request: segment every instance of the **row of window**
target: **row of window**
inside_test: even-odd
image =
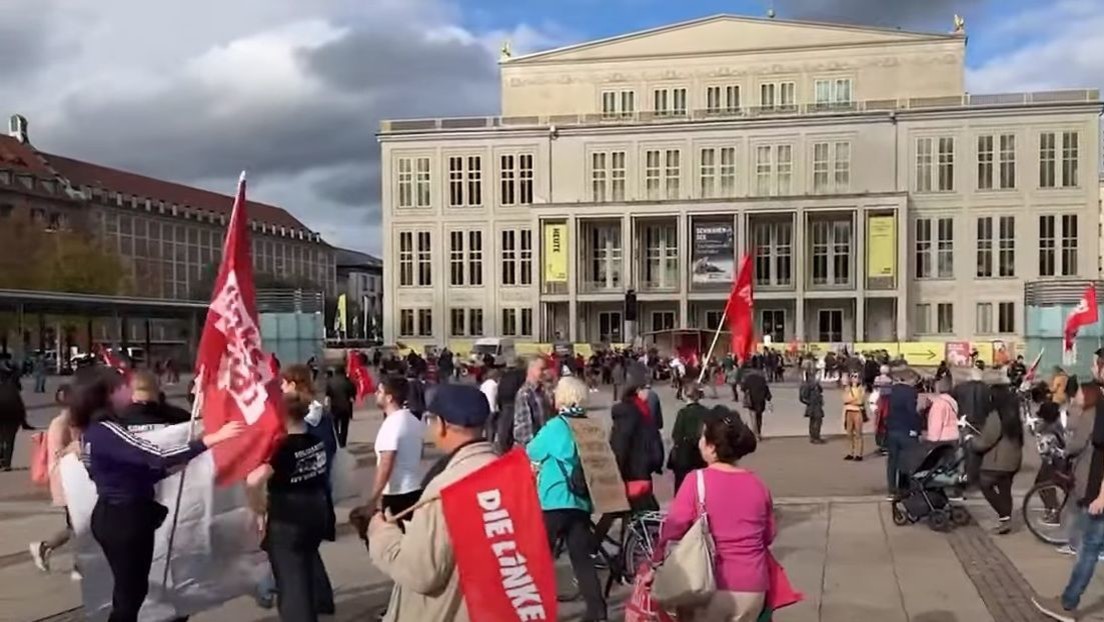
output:
[[[449,313],[449,335],[453,337],[485,337],[484,314],[483,308],[450,308]],[[433,337],[433,319],[432,308],[405,308],[399,310],[399,337]],[[533,309],[528,307],[501,309],[500,323],[498,335],[510,337],[533,337]]]
[[[1038,188],[1075,188],[1080,186],[1079,171],[1079,131],[1043,132],[1038,135]],[[1017,188],[1017,135],[1010,133],[978,136],[976,148],[976,189],[981,191],[996,190],[1011,190]],[[914,191],[919,192],[951,192],[956,190],[955,173],[957,139],[952,136],[924,137],[916,139]]]
[[[798,100],[796,82],[787,80],[763,82],[759,86],[757,108],[761,110],[795,111]],[[704,111],[708,114],[738,114],[743,106],[741,85],[735,83],[707,85],[703,93]],[[813,102],[815,106],[828,108],[850,106],[853,102],[853,81],[849,78],[823,78],[814,80]],[[679,117],[688,115],[689,91],[687,87],[675,86],[652,88],[650,112],[659,117]],[[636,89],[603,90],[600,95],[602,115],[607,119],[628,118],[638,112]]]
[[[1039,133],[1038,188],[1077,188],[1080,183],[1080,155],[1078,131]],[[914,190],[919,193],[956,191],[957,141],[956,137],[918,137],[915,146]],[[1017,189],[1017,135],[1007,133],[977,136],[976,163],[976,188],[980,191]],[[754,196],[786,196],[794,194],[794,144],[755,145],[753,152],[751,191]],[[692,192],[697,199],[737,196],[738,153],[735,146],[718,146],[697,149],[697,180]],[[673,200],[684,198],[683,181],[684,156],[682,148],[646,149],[643,154],[642,198],[649,200]],[[853,151],[851,141],[819,141],[812,144],[811,188],[814,193],[843,193],[851,191]],[[589,156],[590,199],[595,202],[619,202],[627,200],[628,158],[625,150],[593,151]],[[534,156],[531,152],[498,155],[499,204],[503,206],[531,205],[534,199]],[[483,157],[479,155],[448,156],[448,207],[482,207],[485,203],[483,187]],[[427,156],[397,158],[397,207],[402,208],[426,208],[431,206],[431,159]]]
[[[1012,302],[982,302],[975,305],[975,334],[981,335],[994,334],[1012,334],[1016,332],[1016,322],[1015,318],[1016,304]],[[954,303],[916,304],[913,318],[914,332],[919,335],[932,334],[940,334],[947,335],[955,333]],[[933,324],[933,306],[935,315]]]
[[[1038,277],[1078,276],[1078,216],[1073,214],[1039,216],[1038,245]],[[986,217],[976,218],[976,277],[983,278],[1016,276],[1016,220],[1014,216]],[[937,278],[955,278],[954,221],[952,217],[917,219],[915,223],[915,277],[920,279]]]
[[[449,235],[449,286],[481,286],[484,282],[484,270],[483,231],[451,231]],[[433,285],[432,246],[431,231],[401,231],[399,235],[399,285],[405,287],[428,287]],[[532,231],[527,228],[504,230],[500,232],[500,277],[502,286],[527,286],[533,283],[533,244]]]

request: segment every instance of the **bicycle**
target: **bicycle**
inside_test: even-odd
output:
[[[1068,543],[1069,526],[1061,524],[1073,485],[1073,478],[1067,465],[1060,461],[1060,456],[1048,455],[1043,458],[1056,466],[1052,479],[1034,485],[1025,496],[1022,505],[1022,514],[1025,524],[1030,532],[1043,543],[1060,546]]]
[[[603,588],[603,595],[608,598],[615,584],[627,585],[632,583],[640,565],[652,559],[664,513],[657,511],[644,511],[617,517],[622,522],[619,538],[615,538],[608,533],[603,535],[593,555],[597,571],[608,573]],[[576,577],[572,573],[570,589],[560,593],[558,599],[562,602],[576,600],[581,596]],[[564,541],[560,538],[553,549],[553,558],[558,559],[564,552],[566,548]],[[596,530],[597,525],[592,522],[592,530]]]

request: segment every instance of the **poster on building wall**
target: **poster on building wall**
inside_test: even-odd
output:
[[[692,282],[696,284],[732,284],[735,278],[735,244],[734,229],[732,223],[694,223],[693,228],[692,265]]]
[[[544,224],[544,243],[543,247],[544,259],[544,283],[567,283],[568,277],[567,226],[562,224]]]
[[[868,279],[886,279],[893,280],[895,275],[897,247],[896,240],[896,218],[890,214],[882,216],[872,216],[868,218],[867,227],[867,273]]]

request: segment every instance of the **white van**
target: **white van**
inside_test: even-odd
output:
[[[513,339],[508,338],[487,337],[478,339],[474,342],[470,355],[473,362],[477,364],[481,364],[485,355],[489,354],[494,357],[495,365],[501,367],[512,363],[516,357],[515,345]]]

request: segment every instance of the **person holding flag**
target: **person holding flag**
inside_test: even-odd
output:
[[[147,594],[154,547],[154,535],[169,511],[154,500],[154,485],[169,475],[174,468],[184,464],[209,449],[239,437],[246,427],[239,421],[227,422],[216,431],[183,446],[163,449],[143,440],[127,430],[116,412],[131,401],[123,376],[112,370],[91,367],[77,371],[69,397],[70,424],[82,437],[84,461],[90,478],[95,485],[98,497],[91,519],[92,535],[102,549],[112,573],[114,582],[109,622],[135,622]]]
[[[461,586],[454,549],[454,539],[450,535],[441,498],[442,490],[491,464],[497,457],[490,443],[483,439],[483,431],[489,415],[489,408],[485,397],[476,387],[456,384],[441,384],[429,406],[426,416],[429,437],[444,456],[431,468],[423,481],[423,500],[413,510],[409,520],[402,529],[389,512],[377,512],[366,529],[370,557],[373,564],[395,582],[384,622],[447,622],[472,620]]]

